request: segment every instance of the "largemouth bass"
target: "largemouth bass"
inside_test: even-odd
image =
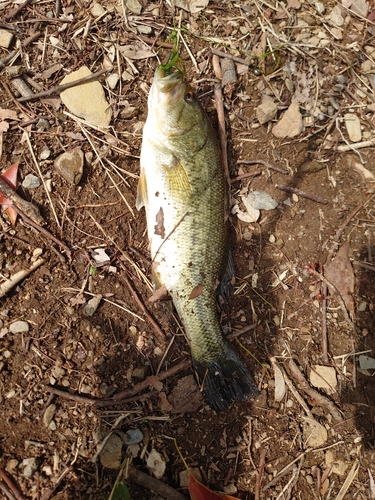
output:
[[[156,71],[148,100],[148,116],[144,127],[141,154],[141,167],[136,206],[138,210],[144,205],[146,211],[148,235],[150,243],[154,281],[157,287],[163,286],[170,295],[184,326],[191,350],[194,368],[203,386],[207,401],[214,410],[223,410],[232,402],[244,401],[257,395],[258,391],[253,379],[229,343],[223,335],[218,316],[216,300],[216,288],[225,271],[228,257],[226,221],[227,217],[226,186],[219,149],[216,138],[205,113],[190,86],[181,72],[169,74],[159,67]]]

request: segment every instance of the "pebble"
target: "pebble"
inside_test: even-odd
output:
[[[102,16],[105,12],[105,10],[100,3],[94,2],[91,8],[91,14],[96,18]]]
[[[43,418],[43,424],[46,426],[44,427],[49,427],[49,426],[52,421],[57,408],[55,404],[50,404],[52,405],[49,405],[44,413]]]
[[[329,16],[329,18],[335,25],[339,27],[343,25],[344,23],[344,18],[342,17],[341,10],[339,6],[335,6],[332,10]]]
[[[75,148],[62,154],[57,158],[55,160],[54,165],[56,170],[63,178],[69,182],[74,185],[78,185],[82,177],[83,173],[84,160],[84,156],[83,152],[79,146]]]
[[[299,109],[299,105],[295,102],[292,102],[291,104],[284,114],[280,121],[273,127],[272,131],[273,135],[279,138],[291,137],[295,137],[299,135],[304,129],[303,121],[302,116]]]
[[[262,103],[256,108],[256,116],[261,125],[262,125],[270,121],[276,117],[277,111],[277,106],[269,96],[265,96],[263,99]]]
[[[117,85],[118,81],[120,80],[120,76],[116,73],[113,73],[109,75],[106,80],[108,87],[112,90],[114,90]]]
[[[23,467],[24,465],[23,475],[28,478],[32,476],[37,469],[38,465],[37,463],[37,459],[33,457],[25,459],[22,462]]]
[[[364,18],[366,18],[368,13],[368,4],[366,0],[352,0],[350,7],[350,9]]]
[[[142,10],[142,6],[140,2],[137,0],[126,0],[126,6],[133,14],[140,15]]]
[[[351,142],[357,142],[361,141],[362,138],[361,125],[359,117],[356,114],[352,113],[345,113],[344,118],[345,124],[348,135]]]
[[[11,333],[25,333],[29,331],[29,323],[26,321],[15,321],[10,325],[9,329]]]
[[[316,10],[318,13],[319,14],[323,14],[325,10],[325,5],[321,2],[317,1],[316,3],[315,1],[315,6]]]
[[[62,91],[60,95],[62,101],[71,113],[83,118],[93,125],[100,127],[104,127],[108,126],[111,120],[112,114],[111,108],[106,99],[104,91],[102,86],[97,79]],[[88,67],[84,66],[68,75],[60,82],[63,84],[72,82],[92,74]]]
[[[368,73],[366,72],[368,72],[372,69],[373,65],[372,61],[368,60],[366,60],[361,64],[361,68],[362,72]]]
[[[6,48],[7,49],[11,45],[14,35],[8,31],[4,29],[0,29],[0,47]]]
[[[56,366],[56,365],[52,367],[51,372],[52,377],[53,377],[58,380],[66,374],[65,370],[59,366]]]
[[[83,314],[86,316],[90,317],[94,315],[100,304],[102,297],[102,295],[97,295],[88,301],[86,305],[84,306],[83,310]]]
[[[127,119],[131,118],[137,114],[137,108],[132,106],[129,106],[124,108],[120,111],[119,115],[121,119]]]
[[[121,463],[121,456],[123,443],[121,438],[118,434],[114,433],[108,438],[99,456],[100,460],[103,467],[116,469],[120,467]]]
[[[33,174],[27,174],[24,179],[22,183],[22,186],[27,189],[34,189],[38,188],[41,184],[41,182],[39,178]]]

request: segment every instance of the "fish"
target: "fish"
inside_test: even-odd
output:
[[[171,298],[184,327],[191,351],[193,366],[210,407],[217,411],[225,410],[232,402],[242,402],[254,397],[259,393],[253,378],[223,333],[218,314],[216,290],[228,267],[227,200],[227,185],[223,169],[220,149],[214,131],[202,106],[183,72],[179,70],[170,72],[159,66],[156,70],[148,98],[148,112],[143,132],[140,160],[140,172],[136,204],[137,209],[145,208],[152,263],[152,274],[156,289],[163,289]]]

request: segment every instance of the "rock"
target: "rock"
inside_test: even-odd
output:
[[[38,467],[37,459],[33,457],[25,459],[22,462],[23,467],[24,465],[23,475],[27,478],[31,477],[37,469]]]
[[[55,159],[54,166],[57,171],[63,178],[69,182],[74,185],[78,185],[83,175],[84,155],[83,151],[78,146],[72,150],[61,154],[58,158]]]
[[[272,132],[276,137],[280,138],[291,137],[295,137],[299,135],[304,129],[302,116],[299,110],[299,106],[294,100],[279,122],[273,127]]]
[[[13,39],[14,35],[8,31],[4,29],[0,29],[0,47],[2,47],[8,49]]]
[[[277,106],[269,96],[265,96],[262,101],[262,102],[256,109],[256,116],[261,125],[262,125],[275,118],[277,113]]]
[[[120,80],[120,76],[116,73],[113,73],[109,75],[106,80],[108,86],[112,91],[116,87],[119,80]]]
[[[176,413],[195,412],[202,406],[203,402],[203,397],[192,374],[184,377],[178,381],[176,387],[172,390],[170,395],[168,399],[173,406],[172,413]]]
[[[94,315],[100,304],[102,297],[103,296],[99,294],[94,297],[87,302],[83,309],[83,314],[86,316],[90,317]]]
[[[357,142],[361,141],[362,137],[361,126],[359,117],[356,114],[352,113],[345,113],[344,118],[345,124],[348,135],[351,142]]]
[[[108,126],[111,120],[111,109],[106,99],[102,85],[96,79],[65,90],[61,92],[61,99],[70,112],[86,120],[91,124],[100,127]],[[60,83],[64,84],[72,82],[92,74],[90,70],[85,65],[79,69],[66,76]]]
[[[344,18],[342,17],[341,10],[339,6],[335,6],[332,10],[329,16],[329,20],[337,26],[339,27],[343,25],[344,23]]]
[[[368,5],[366,0],[352,0],[351,4],[350,9],[364,18],[366,18],[368,13]]]
[[[148,368],[147,366],[142,366],[134,369],[131,376],[139,380],[144,380],[147,374]]]
[[[130,106],[124,108],[120,111],[119,115],[121,119],[129,119],[133,117],[134,116],[136,116],[138,111],[136,107]]]
[[[323,3],[318,1],[316,3],[315,1],[315,6],[316,10],[318,13],[319,14],[323,14],[325,10],[325,7]]]
[[[51,370],[51,374],[54,378],[58,380],[65,375],[66,371],[62,368],[60,366],[54,365]]]
[[[120,467],[121,463],[121,459],[122,449],[123,443],[121,438],[117,433],[112,433],[106,442],[102,450],[99,455],[100,461],[103,467],[116,469]]]
[[[320,365],[316,365],[312,367],[310,374],[310,381],[313,386],[319,388],[324,389],[328,394],[334,393],[337,386],[337,381],[336,372],[334,368],[332,367]]]
[[[54,415],[56,411],[56,405],[54,404],[50,404],[52,405],[49,405],[44,413],[43,418],[43,423],[45,427],[49,427],[49,426],[53,419]]]
[[[101,16],[106,12],[105,10],[100,3],[94,2],[91,8],[91,14],[96,18]]]
[[[9,331],[12,333],[25,333],[29,331],[29,323],[26,321],[14,321],[9,327]]]
[[[22,183],[22,186],[27,189],[35,189],[39,187],[41,183],[40,179],[38,177],[33,174],[27,174],[25,177],[25,178]]]
[[[126,0],[125,4],[126,6],[133,14],[140,15],[142,10],[142,6],[140,2],[137,0]]]
[[[142,431],[139,429],[130,429],[126,432],[125,437],[125,442],[128,446],[140,443],[143,439],[144,437]]]
[[[373,65],[372,61],[368,60],[366,60],[361,64],[361,68],[362,72],[366,73],[371,71]]]
[[[318,448],[323,445],[327,442],[328,434],[326,428],[321,424],[315,420],[308,417],[303,417],[304,421],[303,426],[303,435],[307,446],[314,448]]]

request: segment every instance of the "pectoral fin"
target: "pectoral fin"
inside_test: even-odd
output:
[[[185,199],[191,195],[192,189],[190,181],[185,169],[181,163],[176,157],[171,165],[164,165],[165,173],[168,180],[168,185],[170,194],[174,197]]]
[[[143,206],[147,207],[148,201],[147,188],[147,184],[146,177],[144,169],[141,168],[137,191],[136,206],[137,210],[140,210]]]

